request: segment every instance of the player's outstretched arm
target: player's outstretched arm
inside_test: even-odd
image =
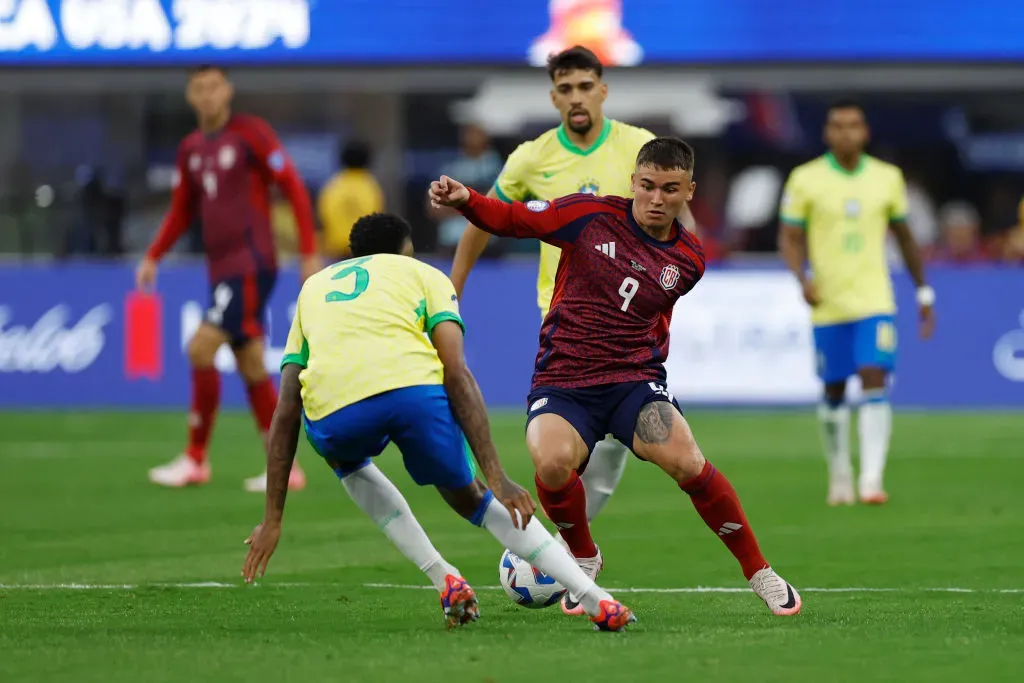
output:
[[[470,271],[486,249],[490,237],[488,233],[469,223],[460,239],[455,252],[450,277],[457,294],[461,298]],[[497,194],[493,186],[486,196],[490,198],[497,198]]]
[[[507,477],[502,467],[492,440],[485,404],[478,385],[465,362],[463,347],[463,330],[457,322],[445,320],[435,325],[431,333],[432,342],[444,367],[444,386],[454,414],[466,436],[475,457],[494,495],[509,511],[514,522],[521,518],[521,528],[525,528],[535,511],[535,503],[527,492]]]
[[[300,366],[288,363],[282,370],[278,402],[271,425],[268,438],[266,504],[264,520],[254,530],[246,542],[249,548],[242,572],[247,583],[263,575],[279,540],[290,471],[295,457],[301,420],[302,402],[299,378]]]
[[[571,244],[578,232],[571,227],[588,215],[596,212],[594,204],[600,200],[590,198],[582,202],[576,194],[551,203],[538,201],[527,204],[520,202],[507,203],[495,198],[486,197],[468,188],[457,181],[443,175],[439,180],[432,182],[429,194],[432,205],[455,208],[480,229],[495,235],[522,238],[537,238],[563,248]]]
[[[890,222],[890,228],[894,234],[906,266],[917,287],[917,299],[921,324],[920,331],[922,337],[928,339],[933,333],[935,324],[934,309],[934,291],[928,286],[925,276],[923,261],[920,250],[914,239],[908,224],[904,219]]]
[[[778,245],[781,257],[788,268],[798,280],[802,288],[804,297],[809,305],[814,306],[819,302],[812,280],[808,278],[806,271],[807,255],[806,235],[804,228],[784,222],[780,223]]]
[[[184,148],[179,148],[172,190],[171,203],[168,211],[157,233],[136,271],[136,285],[139,290],[150,289],[155,282],[158,262],[188,229],[194,219],[195,201],[190,181]]]

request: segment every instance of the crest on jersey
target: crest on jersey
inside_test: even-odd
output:
[[[860,202],[856,199],[847,199],[844,204],[844,213],[847,218],[857,218],[861,212]]]
[[[189,166],[190,170],[194,172],[199,170],[202,164],[202,160],[199,154],[194,153],[190,155],[189,162]]]
[[[599,183],[593,179],[587,179],[582,182],[578,192],[584,194],[599,195]]]
[[[669,290],[673,289],[678,282],[681,274],[678,267],[670,264],[664,267],[660,275],[660,279],[659,280],[664,289]]]
[[[229,145],[227,145],[220,148],[218,155],[218,162],[221,168],[225,170],[229,170],[235,165],[237,158],[237,153],[234,147]]]
[[[528,210],[532,212],[542,212],[546,210],[550,207],[550,202],[543,200],[529,200],[525,205]]]

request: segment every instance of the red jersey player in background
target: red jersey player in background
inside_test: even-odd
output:
[[[270,218],[270,185],[276,182],[291,203],[298,228],[302,280],[322,268],[317,252],[313,213],[306,189],[271,127],[258,117],[232,113],[233,88],[223,69],[203,65],[190,74],[186,98],[197,114],[198,129],[186,137],[179,147],[171,207],[153,243],[137,268],[136,283],[139,289],[151,289],[155,284],[158,262],[199,216],[210,275],[211,305],[187,348],[192,371],[192,396],[187,449],[168,464],[149,470],[150,481],[169,487],[204,484],[210,477],[207,449],[220,400],[220,376],[214,364],[215,353],[225,342],[231,344],[259,431],[266,438],[278,399],[264,363],[263,313],[277,277],[277,262]],[[305,476],[297,464],[290,473],[289,488],[304,488]],[[248,491],[265,491],[266,474],[245,481]]]
[[[800,595],[764,559],[733,486],[705,458],[666,383],[664,363],[668,353],[670,320],[674,305],[704,275],[705,259],[699,241],[676,220],[693,193],[694,151],[684,142],[674,138],[656,138],[640,148],[631,182],[634,199],[576,194],[550,202],[539,200],[510,204],[483,196],[445,176],[431,184],[430,197],[435,204],[457,208],[472,224],[496,235],[543,239],[562,249],[550,311],[544,321],[528,407],[526,442],[535,466],[538,496],[549,519],[561,529],[561,536],[582,568],[594,578],[604,562],[591,536],[586,513],[586,496],[577,472],[597,442],[610,432],[641,459],[661,467],[690,498],[698,513],[736,557],[753,591],[778,615],[793,615],[801,609]],[[582,613],[573,595],[562,606],[568,614]]]

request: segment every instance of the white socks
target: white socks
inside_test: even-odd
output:
[[[579,599],[585,610],[592,615],[599,614],[599,601],[612,598],[609,594],[594,583],[583,571],[565,548],[561,546],[535,517],[524,530],[515,529],[509,511],[495,499],[491,499],[483,517],[482,526],[492,533],[502,545],[560,583]]]
[[[588,520],[593,520],[603,508],[615,490],[623,475],[630,451],[613,437],[608,436],[595,446],[586,469],[581,477],[586,493],[586,512]]]
[[[342,483],[352,499],[390,539],[403,555],[419,567],[428,577],[439,592],[445,589],[445,575],[450,574],[461,577],[459,570],[446,562],[434,547],[415,517],[403,496],[389,479],[372,463],[343,478]]]
[[[861,496],[874,494],[882,491],[883,478],[890,442],[892,423],[892,411],[884,390],[865,391],[864,401],[859,410],[860,461],[860,470],[859,487]]]
[[[821,428],[821,437],[827,460],[830,480],[852,479],[852,470],[850,450],[850,423],[851,413],[849,407],[844,404],[835,408],[823,403],[818,410],[818,415]]]
[[[445,561],[434,547],[413,514],[405,499],[391,481],[372,463],[343,478],[342,482],[352,499],[382,530],[400,551],[426,574],[438,591],[444,590],[446,574],[461,576],[459,570]],[[599,602],[612,597],[588,578],[565,548],[561,546],[535,517],[525,530],[516,529],[508,510],[495,499],[491,497],[483,514],[481,525],[494,535],[501,544],[559,582],[578,598],[586,611],[595,615],[600,611]]]

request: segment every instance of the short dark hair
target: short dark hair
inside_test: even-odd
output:
[[[372,156],[370,148],[367,144],[360,141],[351,141],[344,146],[340,158],[341,164],[344,168],[363,169],[370,168]]]
[[[675,137],[658,137],[649,141],[641,147],[636,160],[636,166],[648,166],[664,170],[678,169],[690,172],[694,171],[695,157],[692,147],[684,141]]]
[[[557,75],[575,70],[592,71],[600,79],[603,75],[603,66],[596,54],[589,49],[580,45],[576,45],[561,52],[549,56],[547,62],[547,69],[552,82]]]
[[[855,98],[851,97],[841,97],[830,102],[827,110],[827,114],[831,114],[834,110],[856,109],[863,115],[866,113],[861,102]]]
[[[399,254],[403,250],[406,240],[411,237],[411,226],[405,219],[395,214],[383,213],[374,213],[359,218],[353,226],[350,235],[350,248],[354,257],[365,256],[377,254]]]
[[[193,77],[200,74],[212,71],[216,71],[219,72],[226,77],[228,76],[228,71],[226,68],[213,64],[204,63],[193,67],[189,72],[189,78]]]

